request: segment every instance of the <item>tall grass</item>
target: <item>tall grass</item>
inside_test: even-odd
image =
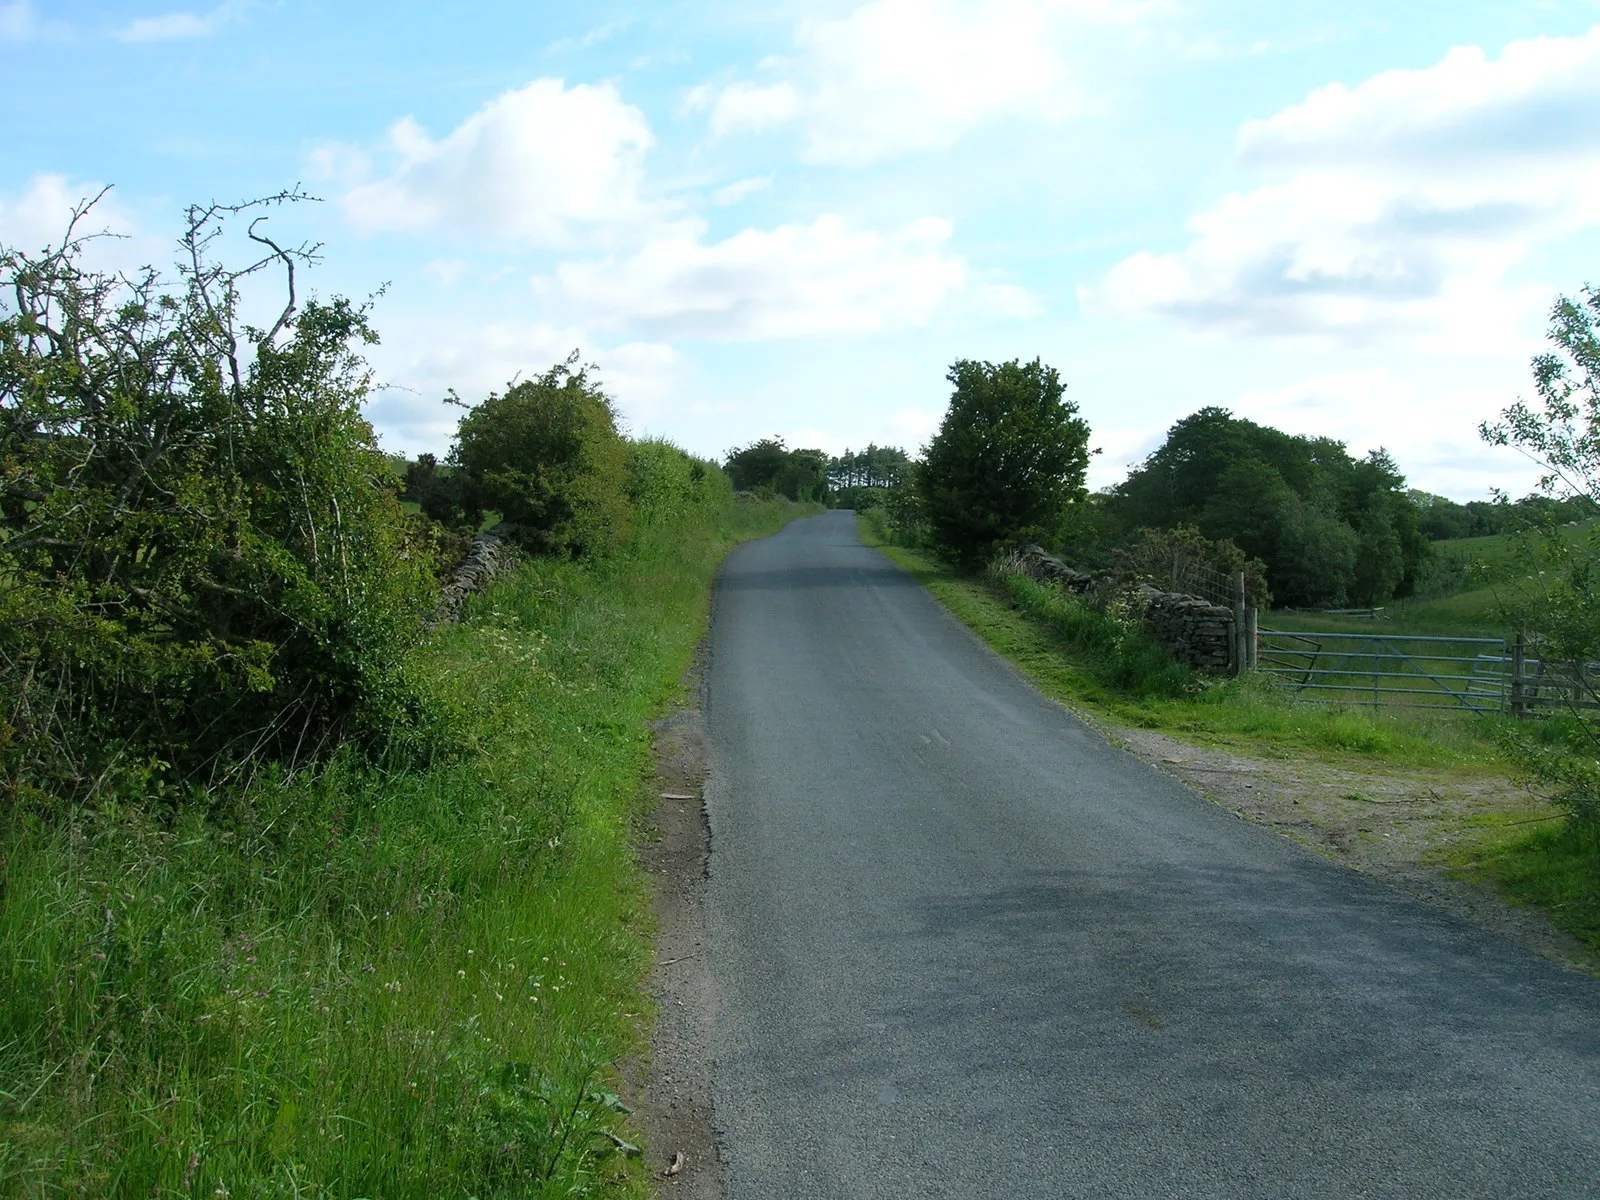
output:
[[[990,575],[990,582],[1003,592],[1019,612],[1051,629],[1068,646],[1076,651],[1080,662],[1102,682],[1136,698],[1182,696],[1191,686],[1191,673],[1133,623],[1096,608],[1060,588],[1036,581],[1015,571]]]
[[[12,813],[0,835],[0,1196],[360,1197],[563,1196],[638,1190],[608,1070],[637,1040],[649,919],[630,850],[630,821],[650,755],[646,722],[676,686],[703,627],[711,576],[729,545],[773,530],[801,510],[773,504],[730,506],[712,519],[658,523],[605,562],[532,562],[473,605],[464,624],[437,632],[422,653],[435,690],[462,710],[471,754],[418,771],[384,770],[341,758],[314,773],[258,780],[247,792],[178,807],[86,808],[51,824]]]

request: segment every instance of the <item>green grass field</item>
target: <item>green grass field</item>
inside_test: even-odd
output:
[[[1492,586],[1482,586],[1448,596],[1416,601],[1396,601],[1386,605],[1376,617],[1326,614],[1300,610],[1276,610],[1262,615],[1261,623],[1264,628],[1391,635],[1452,636],[1483,638],[1507,636],[1507,624],[1500,611],[1498,589]]]
[[[1479,564],[1491,572],[1511,569],[1515,564],[1519,535],[1514,533],[1483,537],[1441,540],[1434,543],[1436,553]],[[1575,541],[1593,534],[1600,522],[1590,520],[1563,528],[1564,535]]]
[[[419,667],[460,713],[471,753],[424,770],[390,771],[345,759],[290,779],[261,779],[240,797],[192,797],[180,808],[95,808],[49,824],[12,812],[0,827],[0,1197],[376,1198],[629,1196],[646,1189],[611,1082],[617,1057],[637,1047],[650,1017],[639,984],[649,954],[649,902],[632,850],[651,759],[648,722],[675,693],[706,620],[712,576],[728,548],[811,510],[780,503],[732,505],[717,518],[643,533],[628,552],[598,563],[534,560],[470,605],[466,621],[432,635]]]
[[[1476,637],[1508,637],[1511,633],[1501,603],[1512,598],[1504,582],[1516,566],[1519,535],[1509,534],[1486,537],[1444,540],[1433,543],[1435,553],[1473,567],[1462,590],[1449,595],[1390,601],[1376,617],[1335,615],[1303,611],[1276,611],[1263,615],[1262,624],[1270,628],[1340,632]],[[1563,531],[1574,540],[1592,535],[1598,523],[1586,522]]]

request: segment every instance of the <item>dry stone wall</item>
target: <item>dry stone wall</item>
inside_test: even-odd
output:
[[[479,534],[474,539],[466,557],[443,588],[435,620],[435,624],[448,624],[457,620],[464,605],[469,597],[484,590],[494,580],[509,571],[516,561],[516,552],[502,540],[487,534]]]
[[[1144,584],[1138,592],[1143,601],[1142,623],[1147,632],[1170,651],[1175,659],[1196,669],[1210,673],[1226,673],[1230,667],[1231,630],[1233,615],[1230,610],[1198,597],[1161,591]]]
[[[1072,591],[1081,593],[1089,589],[1095,581],[1094,577],[1076,570],[1057,557],[1049,554],[1039,546],[1029,545],[1018,552],[1018,559],[1024,573],[1037,581],[1056,583]]]
[[[1200,671],[1223,674],[1230,670],[1233,612],[1196,596],[1163,591],[1144,583],[1137,588],[1135,611],[1148,635],[1169,650],[1174,659]],[[1104,596],[1110,591],[1110,580],[1080,572],[1037,546],[1026,546],[1013,559],[1024,573],[1037,581],[1054,583],[1079,594],[1093,591]]]

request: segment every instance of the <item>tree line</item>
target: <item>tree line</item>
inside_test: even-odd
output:
[[[964,565],[976,565],[1007,546],[1030,541],[1048,545],[1087,571],[1147,554],[1149,533],[1181,535],[1188,551],[1207,543],[1214,566],[1232,572],[1243,561],[1278,605],[1294,607],[1378,606],[1438,584],[1442,567],[1433,542],[1586,520],[1600,509],[1582,493],[1460,503],[1411,488],[1393,458],[1382,447],[1357,458],[1338,439],[1290,434],[1208,406],[1174,423],[1161,444],[1119,483],[1094,495],[1084,489],[1089,432],[1056,371],[1040,363],[959,361],[950,369],[951,398],[939,431],[914,462],[891,448],[894,470],[879,493],[851,496],[861,507],[882,506],[903,538],[924,541]]]
[[[788,449],[781,437],[767,437],[728,452],[723,465],[737,490],[765,496],[783,496],[799,502],[824,502],[843,507],[868,507],[882,499],[882,493],[900,484],[910,459],[901,447],[870,445],[859,451],[848,449],[834,457],[819,449]]]

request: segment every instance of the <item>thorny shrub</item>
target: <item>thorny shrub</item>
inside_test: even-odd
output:
[[[226,223],[261,206],[302,198],[290,192],[248,205],[190,208],[176,281],[148,268],[132,278],[88,269],[80,226],[93,204],[80,205],[61,243],[36,255],[0,246],[0,737],[0,785],[11,800],[67,799],[130,789],[150,791],[228,777],[261,761],[305,762],[348,738],[373,746],[426,743],[431,721],[406,666],[432,599],[428,549],[410,536],[362,406],[371,378],[357,349],[376,340],[363,309],[341,299],[296,305],[293,268],[314,258],[315,247],[284,250],[248,225],[263,257],[241,269],[226,269],[208,256]],[[269,329],[255,329],[240,318],[241,285],[268,266],[285,270],[288,300]]]

